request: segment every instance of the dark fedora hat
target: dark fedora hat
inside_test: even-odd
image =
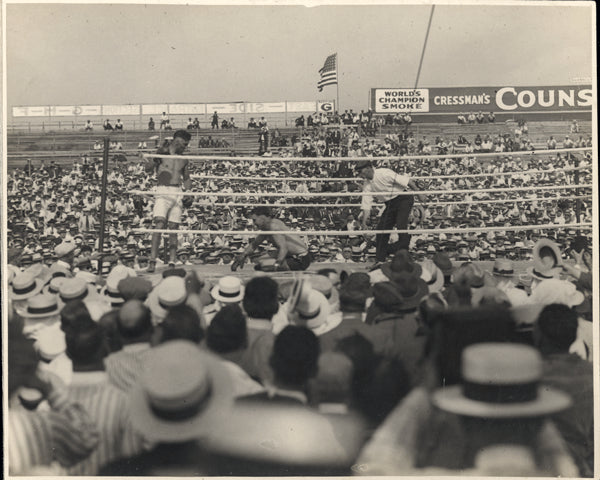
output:
[[[391,262],[386,263],[381,266],[381,272],[394,282],[396,277],[401,274],[408,274],[419,278],[422,272],[422,267],[411,259],[407,250],[402,249],[397,252]]]

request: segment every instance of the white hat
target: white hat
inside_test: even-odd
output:
[[[10,295],[13,300],[24,300],[33,297],[41,291],[44,285],[42,280],[29,273],[19,273],[12,280],[12,286]]]
[[[233,398],[233,390],[229,373],[222,363],[215,357],[207,352],[200,350],[197,345],[185,340],[172,340],[153,348],[145,362],[144,370],[136,387],[132,389],[130,395],[132,424],[149,440],[175,442],[196,439],[204,433],[214,431],[226,423]]]
[[[167,315],[168,309],[185,303],[187,298],[187,293],[185,281],[182,277],[176,276],[169,276],[160,282],[147,297],[146,304],[150,309],[154,316],[162,321]]]
[[[444,275],[441,269],[430,259],[427,259],[420,263],[422,270],[420,277],[427,285],[430,294],[431,293],[441,291],[444,285]]]
[[[34,346],[43,360],[50,361],[62,353],[66,350],[66,344],[64,332],[60,328],[60,323],[56,323],[56,324],[43,329],[38,332],[36,336],[36,340]]]
[[[554,278],[541,281],[532,291],[530,298],[531,302],[546,305],[557,303],[566,305],[572,307],[579,305],[584,301],[584,294],[576,289],[576,286],[571,282]]]
[[[311,288],[307,291],[303,291],[299,299],[295,310],[297,314],[297,323],[313,330],[327,323],[330,311],[329,303],[326,297],[320,292]]]
[[[73,242],[69,241],[63,241],[63,242],[56,246],[54,250],[55,252],[56,257],[60,259],[61,258],[67,255],[75,250],[76,246],[77,245]]]
[[[60,313],[60,309],[56,295],[42,293],[29,298],[28,297],[26,308],[18,310],[19,315],[25,318],[32,319],[43,319],[57,315]]]
[[[542,378],[543,368],[541,357],[537,350],[527,345],[506,343],[479,343],[465,348],[462,355],[461,372],[464,384],[443,387],[434,392],[432,399],[434,404],[442,410],[469,417],[496,418],[538,417],[552,414],[565,409],[572,404],[568,395],[551,387],[537,385]]]
[[[218,283],[211,291],[211,295],[214,299],[224,303],[236,303],[242,301],[244,294],[244,287],[239,278],[231,276],[225,276],[220,279]]]
[[[93,286],[76,278],[65,278],[59,287],[59,294],[61,301],[66,302],[76,300],[82,300],[88,296],[96,292]]]

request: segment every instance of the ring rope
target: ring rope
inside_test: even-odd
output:
[[[150,154],[143,154],[142,157],[147,158],[185,158],[189,160],[203,160],[210,161],[214,160],[231,161],[255,161],[286,162],[296,162],[300,161],[311,162],[355,162],[367,160],[373,161],[384,160],[394,161],[399,160],[434,159],[469,157],[483,158],[503,156],[506,157],[519,154],[519,156],[531,156],[550,153],[554,154],[559,153],[571,153],[576,152],[591,151],[593,147],[578,147],[580,148],[545,150],[516,152],[470,153],[459,152],[454,154],[434,155],[387,156],[377,157],[274,157],[252,156],[228,156],[224,155],[220,156],[186,155]]]
[[[324,178],[322,177],[267,177],[259,176],[213,175],[200,175],[196,174],[189,177],[193,180],[209,179],[230,180],[263,181],[286,181],[309,182],[338,182],[360,181],[359,177]],[[524,174],[553,173],[575,171],[586,170],[591,168],[591,164],[586,166],[549,170],[537,170],[517,171],[486,173],[474,174],[464,173],[466,174],[444,175],[420,176],[411,176],[411,179],[418,180],[449,179],[469,177],[467,178],[481,178],[499,176],[508,176]]]
[[[469,204],[508,203],[533,202],[538,201],[568,200],[590,198],[592,193],[588,195],[549,197],[542,197],[514,199],[502,199],[480,200],[469,200]],[[362,203],[346,203],[342,204],[330,203],[295,203],[291,204],[281,203],[273,203],[271,207],[281,208],[304,207],[334,207],[338,208],[345,207],[361,207]],[[213,203],[209,202],[199,202],[193,204],[196,206],[219,206],[242,207],[247,207],[261,205],[256,203],[217,202]],[[462,201],[426,202],[431,206],[462,205],[466,202]]]
[[[576,185],[552,186],[535,186],[469,190],[432,190],[379,192],[375,193],[369,192],[263,192],[250,193],[238,192],[223,193],[221,192],[164,192],[133,190],[128,193],[138,195],[193,196],[218,197],[228,196],[231,197],[355,197],[359,196],[404,195],[461,194],[468,194],[473,192],[480,193],[499,193],[515,191],[542,190],[555,190],[568,189],[593,188],[592,184],[580,184]]]
[[[243,235],[247,236],[270,235],[342,236],[355,235],[365,235],[398,233],[421,234],[462,233],[469,233],[495,231],[515,231],[536,230],[559,229],[585,229],[594,227],[592,222],[583,222],[558,225],[552,224],[488,227],[475,227],[432,229],[405,229],[401,230],[397,229],[375,230],[316,230],[306,231],[288,230],[266,231],[254,230],[250,231],[242,230],[195,230],[191,229],[185,230],[132,228],[133,233],[189,234],[208,235]]]

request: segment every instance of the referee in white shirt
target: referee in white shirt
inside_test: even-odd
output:
[[[362,199],[362,230],[366,229],[372,206],[374,200],[385,204],[385,208],[376,227],[377,230],[388,230],[396,228],[402,230],[407,229],[410,212],[414,203],[414,196],[402,193],[409,189],[418,190],[417,185],[406,175],[401,175],[388,168],[374,168],[370,161],[364,160],[357,163],[355,169],[356,174],[365,180],[363,188],[364,194],[372,191],[373,195],[364,195]],[[376,262],[385,262],[388,252],[388,243],[390,234],[376,234]],[[398,249],[409,249],[410,235],[406,233],[399,234]],[[419,198],[422,202],[426,200],[426,196],[420,195]],[[378,192],[387,192],[382,195]]]

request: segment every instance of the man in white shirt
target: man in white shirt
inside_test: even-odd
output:
[[[374,195],[365,195],[362,199],[362,230],[366,229],[374,199],[385,204],[385,208],[378,222],[376,230],[388,230],[396,228],[403,230],[407,229],[410,212],[414,203],[414,196],[403,194],[407,189],[419,190],[418,186],[406,175],[401,175],[388,168],[379,168],[375,169],[370,161],[359,161],[354,170],[365,181],[363,188],[364,193],[370,192]],[[376,234],[376,262],[382,262],[386,260],[390,234]],[[406,233],[399,233],[398,249],[408,249],[410,241],[410,235]],[[419,195],[419,199],[422,203],[427,199],[424,195]]]

